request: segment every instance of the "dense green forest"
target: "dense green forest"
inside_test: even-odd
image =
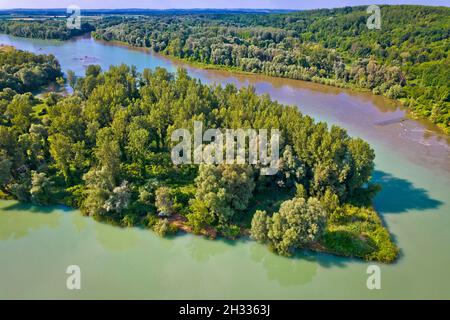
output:
[[[0,33],[10,34],[15,36],[22,37],[45,39],[50,39],[67,40],[73,37],[85,34],[94,30],[94,27],[88,23],[82,23],[80,29],[67,29],[65,20],[25,20],[9,20],[0,20]]]
[[[3,196],[43,205],[59,203],[82,209],[82,213],[116,225],[148,227],[163,236],[179,229],[212,237],[216,235],[233,238],[249,233],[255,240],[268,244],[278,254],[291,255],[296,248],[307,248],[367,259],[388,262],[395,260],[398,251],[370,204],[379,187],[370,183],[375,154],[368,144],[359,138],[350,138],[343,128],[314,122],[312,118],[302,115],[295,106],[283,106],[266,96],[258,96],[251,87],[239,89],[232,85],[224,87],[204,85],[181,69],[175,75],[159,68],[138,73],[135,68],[124,65],[112,67],[104,73],[99,66],[90,65],[84,77],[76,78],[69,72],[68,81],[75,91],[71,95],[62,95],[51,92],[40,98],[28,93],[19,93],[5,87],[0,96],[0,189]],[[170,133],[177,128],[192,128],[194,120],[202,121],[206,128],[254,128],[279,129],[281,133],[279,173],[273,176],[262,176],[259,165],[174,165],[169,154],[173,144]],[[14,52],[18,57],[26,53]]]
[[[6,88],[11,89],[10,92],[14,91],[20,93],[37,90],[42,86],[57,80],[62,74],[59,63],[54,56],[48,55],[35,55],[31,53],[22,51],[14,50],[14,48],[7,46],[0,46],[0,91]]]
[[[392,98],[401,100],[415,116],[429,119],[450,134],[450,71],[449,64],[450,8],[421,6],[381,6],[382,30],[369,30],[366,25],[368,15],[365,7],[348,7],[336,9],[325,9],[287,13],[235,12],[169,12],[150,12],[139,15],[102,15],[100,19],[89,17],[89,23],[84,23],[82,30],[67,30],[63,20],[34,21],[20,21],[8,20],[0,21],[0,32],[26,37],[64,39],[95,29],[93,36],[98,39],[124,42],[132,46],[147,47],[157,52],[194,62],[242,71],[317,82],[331,85],[365,89]]]
[[[381,6],[382,30],[369,30],[366,25],[367,18],[366,7],[349,7],[338,9],[326,9],[278,14],[193,14],[139,17],[107,17],[97,25],[93,36],[99,39],[125,42],[133,46],[148,47],[156,51],[191,61],[222,66],[243,71],[317,82],[331,85],[363,88],[388,97],[402,100],[416,116],[427,118],[439,125],[448,133],[450,129],[450,71],[449,64],[450,8],[418,6]]]

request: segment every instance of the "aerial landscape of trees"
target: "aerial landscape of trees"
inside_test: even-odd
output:
[[[11,47],[5,46],[0,46],[0,91],[4,91],[2,95],[11,95],[12,90],[18,93],[30,92],[38,89],[42,86],[54,81],[59,77],[62,77],[62,74],[59,63],[54,56],[48,55],[35,55],[28,52],[15,50]],[[5,91],[2,89],[11,89]]]
[[[367,28],[367,7],[351,7],[278,13],[264,12],[176,11],[123,12],[119,15],[85,11],[88,20],[78,29],[66,29],[65,20],[52,19],[44,20],[0,20],[0,32],[26,37],[64,40],[93,30],[92,34],[96,39],[123,42],[133,46],[150,48],[155,51],[192,62],[238,71],[265,74],[271,76],[311,81],[330,85],[363,89],[401,101],[415,117],[427,118],[442,128],[446,133],[450,133],[450,70],[449,66],[450,26],[450,9],[446,7],[416,6],[381,6],[382,24],[381,30]]]
[[[251,13],[194,14],[136,17],[106,17],[99,22],[93,35],[98,39],[124,42],[132,46],[145,47],[172,56],[208,65],[215,65],[235,70],[317,82],[332,85],[367,89],[374,93],[401,100],[415,116],[428,118],[449,133],[450,123],[450,71],[449,67],[450,9],[445,7],[407,6],[381,6],[382,30],[369,30],[366,25],[368,15],[365,7],[351,7],[271,14]]]
[[[290,256],[298,249],[305,248],[391,263],[397,256],[397,249],[372,206],[372,198],[380,188],[370,182],[374,166],[374,152],[364,140],[350,137],[344,129],[322,123],[302,114],[296,107],[279,105],[268,96],[258,96],[252,87],[238,89],[234,86],[203,85],[200,81],[189,77],[182,68],[175,75],[162,68],[137,72],[136,68],[124,65],[112,66],[106,72],[94,64],[86,68],[85,76],[72,78],[73,93],[54,91],[38,96],[4,87],[0,93],[0,196],[40,205],[61,204],[80,209],[82,213],[101,221],[124,227],[140,226],[151,229],[162,236],[182,230],[212,237],[217,235],[232,239],[247,235],[262,243],[266,243],[275,253]],[[247,164],[220,165],[174,165],[171,159],[171,133],[178,128],[192,128],[193,120],[202,121],[206,128],[252,128],[279,129],[281,134],[279,172],[272,176],[262,175],[260,166]],[[39,56],[9,49],[10,54],[32,62]],[[55,59],[48,55],[43,61]]]
[[[0,33],[10,34],[21,37],[44,39],[50,39],[67,40],[73,37],[82,35],[95,29],[93,27],[90,23],[82,23],[80,28],[68,29],[65,22],[59,20],[48,19],[50,20],[0,20]]]
[[[116,226],[149,228],[162,237],[183,230],[212,238],[217,236],[232,239],[248,236],[280,255],[291,256],[300,248],[384,262],[393,262],[399,252],[371,203],[381,187],[371,182],[375,153],[369,144],[358,138],[349,136],[344,129],[315,121],[292,106],[282,106],[268,96],[258,96],[253,88],[202,84],[182,69],[173,74],[162,68],[139,70],[132,66],[119,65],[103,71],[99,65],[88,65],[82,77],[69,70],[63,75],[58,61],[51,55],[38,55],[1,45],[0,50],[0,197],[41,205],[61,204],[79,209],[83,214]],[[360,89],[401,101],[415,117],[427,118],[450,134],[450,9],[445,7],[411,6],[381,6],[382,30],[368,30],[366,6],[291,12],[245,12],[193,11],[122,14],[99,14],[83,23],[81,29],[66,29],[64,18],[0,19],[0,32],[22,37],[65,40],[91,32],[96,40],[121,42],[136,47],[142,47],[201,66],[316,82],[328,85]],[[192,128],[194,121],[201,121],[205,128],[277,129],[281,132],[279,170],[273,177],[262,174],[260,165],[241,164],[193,165],[175,165],[171,158],[172,132],[179,128]],[[64,81],[72,90],[68,93]]]

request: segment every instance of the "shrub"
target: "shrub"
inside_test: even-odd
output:
[[[219,231],[222,236],[229,239],[235,239],[239,236],[240,232],[240,227],[232,224],[223,224],[219,226]]]
[[[161,187],[156,190],[155,199],[155,205],[158,211],[158,213],[163,213],[167,215],[169,215],[173,213],[173,200],[170,191],[170,189],[166,187]]]
[[[291,255],[294,249],[304,246],[319,239],[323,233],[325,229],[326,214],[319,202],[316,198],[309,198],[307,202],[302,198],[293,198],[293,199],[283,202],[280,208],[279,212],[275,213],[268,221],[268,238],[272,249],[282,255]]]
[[[179,229],[175,226],[170,224],[169,220],[167,219],[161,219],[163,220],[158,220],[158,221],[153,227],[153,229],[159,236],[164,237],[170,234],[173,234],[177,232],[178,230]]]
[[[193,198],[190,202],[190,211],[192,212],[187,215],[188,220],[188,224],[191,226],[194,233],[199,234],[201,233],[202,229],[208,225],[211,225],[214,221],[214,217],[213,215],[202,201]]]

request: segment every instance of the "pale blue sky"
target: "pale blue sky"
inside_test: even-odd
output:
[[[82,9],[115,8],[148,8],[153,9],[184,8],[260,8],[283,9],[300,9],[323,8],[337,7],[359,5],[382,4],[416,4],[431,5],[450,6],[449,0],[385,0],[110,0],[106,1],[94,0],[0,0],[0,9],[23,8],[64,8],[72,4],[77,5]]]

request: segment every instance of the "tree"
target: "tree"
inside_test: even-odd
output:
[[[77,96],[70,96],[66,98],[59,100],[56,105],[48,109],[50,121],[51,121],[49,131],[52,134],[60,133],[71,139],[74,142],[85,140],[86,121],[82,116],[84,100]]]
[[[6,151],[1,149],[0,150],[0,187],[3,187],[10,180],[11,176],[12,161],[11,160],[7,155]]]
[[[268,226],[268,237],[271,247],[279,254],[288,256],[292,254],[295,248],[300,248],[319,239],[325,230],[326,214],[322,208],[318,200],[314,198],[309,198],[307,202],[302,198],[293,198],[293,199],[283,202],[280,208],[279,212],[275,213],[269,221]]]
[[[214,221],[214,215],[209,211],[207,207],[203,202],[193,198],[190,202],[190,209],[191,213],[188,214],[187,217],[189,224],[192,228],[194,233],[199,234],[206,226],[211,225]]]
[[[153,230],[160,236],[163,237],[167,235],[170,231],[170,222],[167,220],[169,219],[161,219],[163,220],[158,220],[158,222],[153,226]]]
[[[58,133],[49,137],[50,147],[50,153],[53,158],[55,162],[55,166],[64,177],[67,182],[70,178],[70,166],[73,159],[73,152],[71,140],[67,137]]]
[[[305,175],[305,167],[298,158],[298,157],[294,155],[294,151],[290,145],[287,145],[279,162],[279,166],[278,177],[279,177],[278,184],[280,186],[291,188],[292,187],[303,179]]]
[[[307,191],[306,193],[306,188],[301,184],[300,183],[296,183],[296,197],[299,198],[308,198]]]
[[[25,133],[29,130],[31,123],[32,119],[33,103],[33,96],[29,93],[25,94],[19,95],[14,96],[13,100],[8,106],[5,114],[10,120],[14,130],[20,133]]]
[[[128,208],[130,201],[131,193],[127,181],[123,181],[121,185],[113,189],[113,190],[109,198],[104,205],[104,209],[108,212],[114,212],[119,214]]]
[[[50,92],[45,95],[44,101],[46,105],[52,107],[56,105],[58,101],[61,97],[58,93],[54,92]]]
[[[68,83],[72,89],[73,90],[75,90],[76,81],[76,77],[75,72],[71,70],[67,70],[67,81]]]
[[[155,197],[155,205],[158,211],[161,215],[171,215],[173,212],[173,201],[172,197],[170,193],[170,189],[166,187],[161,187],[156,190]]]
[[[88,65],[85,72],[86,77],[92,76],[95,77],[99,76],[101,72],[101,66],[99,65]]]
[[[29,52],[14,49],[13,47],[3,46],[0,49],[0,64],[1,68],[0,73],[0,92],[5,88],[9,88],[19,93],[24,93],[38,89],[56,80],[57,77],[61,76],[61,71],[60,66],[53,55],[36,55]],[[0,23],[0,33],[1,31],[1,27],[2,23]]]
[[[254,215],[251,222],[251,229],[250,233],[252,238],[257,241],[261,243],[265,243],[267,241],[268,231],[268,219],[270,219],[267,215],[266,211],[257,210]]]
[[[30,193],[31,185],[31,179],[29,171],[17,179],[14,179],[8,187],[10,193],[18,200],[24,202],[29,202],[31,197]]]
[[[95,152],[99,167],[101,167],[104,172],[109,180],[109,183],[114,186],[116,185],[116,180],[119,174],[120,170],[120,157],[121,155],[119,143],[117,141],[111,128],[107,127],[108,128],[103,128],[98,131],[97,136]]]
[[[349,178],[347,184],[348,192],[349,196],[353,196],[363,185],[369,181],[371,176],[374,169],[374,165],[375,153],[368,143],[359,138],[349,140],[349,150],[351,155],[350,170]]]
[[[259,16],[242,14],[231,14],[212,17],[208,15],[149,15],[133,20],[124,21],[111,17],[106,17],[97,23],[94,37],[109,41],[122,41],[134,46],[150,47],[153,51],[204,63],[228,66],[250,72],[273,76],[304,80],[339,86],[349,85],[372,90],[376,94],[381,94],[395,99],[405,97],[409,107],[415,114],[428,118],[450,132],[448,100],[441,100],[449,90],[448,69],[447,20],[449,8],[434,8],[419,6],[391,6],[384,15],[384,28],[387,32],[375,35],[365,25],[366,13],[362,7],[345,8],[334,10],[321,10]],[[5,32],[22,33],[21,28],[11,28],[12,22],[5,22]],[[414,24],[428,26],[411,34]],[[442,101],[447,101],[445,105],[435,106]],[[31,74],[28,68],[24,75]],[[149,83],[145,75],[145,84]],[[30,23],[30,28],[36,24]]]
[[[373,219],[359,223],[353,219],[340,219],[339,210],[350,202],[354,205],[370,198],[376,190],[368,183],[373,169],[374,152],[366,142],[349,136],[345,130],[321,123],[301,114],[296,107],[283,106],[266,96],[258,96],[254,88],[241,88],[231,85],[225,87],[204,85],[181,70],[175,76],[163,68],[140,75],[132,68],[122,65],[103,72],[97,67],[88,68],[86,77],[78,78],[74,94],[67,96],[34,97],[29,94],[19,94],[7,89],[0,92],[0,110],[4,111],[0,118],[0,185],[6,193],[20,200],[38,203],[63,203],[80,208],[83,213],[111,223],[130,226],[140,222],[162,234],[172,231],[175,224],[151,214],[158,210],[161,216],[176,213],[186,216],[192,231],[196,233],[212,233],[212,227],[225,237],[234,238],[241,234],[249,206],[277,207],[279,200],[296,194],[294,199],[284,202],[278,212],[270,216],[265,211],[257,211],[252,218],[251,235],[255,240],[266,243],[279,253],[289,255],[296,249],[318,240],[324,229],[326,212],[331,213],[331,223],[341,224],[353,230],[355,238],[373,227],[382,228],[381,223]],[[282,154],[278,176],[262,176],[259,165],[226,164],[193,166],[172,164],[169,147],[170,133],[177,128],[191,128],[193,121],[201,121],[209,128],[224,128],[280,129]],[[224,46],[216,46],[213,58],[229,66],[248,54],[259,61],[262,68],[271,69],[267,63],[276,55],[278,63],[296,63],[313,68],[316,75],[326,75],[334,65],[327,60],[326,50],[312,47],[296,54],[294,44],[284,43],[289,53],[278,52],[276,46],[267,49],[258,45],[259,41],[283,41],[287,35],[273,30],[248,30],[255,43],[246,51],[239,39]],[[195,51],[198,57],[208,60],[212,54],[206,49],[202,51],[200,42],[181,40],[180,55]],[[28,85],[32,74],[48,72],[35,67],[20,73],[21,80]],[[0,71],[0,85],[9,85],[16,72]],[[255,176],[265,192],[277,192],[279,196],[259,200],[267,194],[255,189]],[[9,59],[3,60],[0,53],[0,66],[4,60],[8,70],[12,65]],[[379,68],[372,63],[370,69],[375,77]],[[323,210],[315,199],[303,200],[314,195],[322,202]],[[153,42],[136,36],[132,42]],[[367,72],[367,62],[361,62],[361,72]],[[332,248],[342,246],[343,239]],[[259,196],[251,202],[254,193]],[[439,95],[447,94],[443,88]]]
[[[99,217],[104,216],[106,212],[105,206],[105,202],[110,198],[112,192],[111,192],[114,187],[111,183],[110,177],[105,167],[98,170],[93,168],[87,173],[82,177],[85,182],[84,198],[81,205],[81,209],[82,213],[90,216]]]
[[[338,196],[328,189],[325,193],[323,197],[321,198],[321,202],[322,206],[327,212],[331,214],[332,213],[337,209],[339,208],[339,204],[340,205]]]
[[[31,199],[35,204],[45,205],[50,203],[52,197],[51,190],[53,184],[51,180],[46,176],[46,173],[42,172],[39,173],[33,170],[31,173],[31,190],[30,188]]]
[[[131,130],[128,135],[128,142],[126,148],[127,152],[131,155],[131,157],[134,161],[139,162],[142,166],[145,160],[146,156],[149,152],[148,143],[150,136],[148,131],[144,129],[139,129],[135,130]]]
[[[45,163],[46,153],[45,155],[46,145],[45,147],[47,135],[44,126],[32,124],[28,133],[23,134],[19,136],[18,141],[18,146],[23,154],[23,158],[26,162],[26,165],[31,168],[37,168],[41,166]]]
[[[195,181],[197,186],[196,199],[202,201],[214,215],[224,222],[228,222],[240,212],[246,209],[255,187],[253,171],[250,165],[230,165],[224,164],[216,166],[214,165],[204,165],[200,165],[199,173]]]
[[[56,81],[58,85],[60,88],[64,88],[65,83],[65,79],[63,77],[59,77],[55,79],[57,80]]]

